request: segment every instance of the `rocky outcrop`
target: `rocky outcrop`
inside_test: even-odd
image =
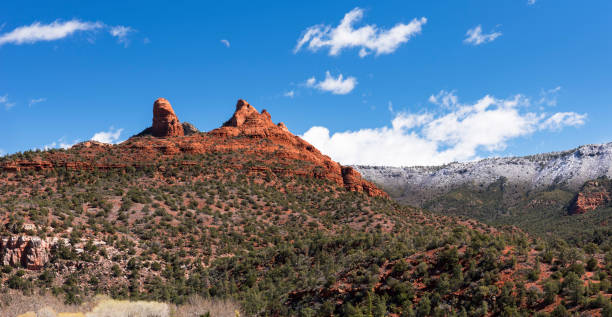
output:
[[[154,103],[153,114],[152,135],[156,137],[168,137],[183,136],[184,134],[183,127],[180,122],[169,102],[169,101],[164,98],[158,98]]]
[[[288,128],[286,126],[283,122],[281,122],[276,125],[284,131],[289,132]]]
[[[81,142],[74,145],[73,148],[77,149],[97,147],[106,147],[111,146],[111,144],[99,142],[97,141],[91,140],[89,141]]]
[[[239,128],[244,127],[264,129],[275,127],[278,127],[271,121],[271,115],[265,109],[260,113],[251,105],[243,99],[239,99],[236,105],[236,109],[234,113],[231,118],[222,125],[222,127],[232,127]]]
[[[183,130],[184,135],[187,136],[201,132],[192,124],[187,122],[183,122],[182,124]]]
[[[35,236],[13,236],[11,237],[5,237],[0,240],[0,257],[2,265],[17,267],[21,266],[31,270],[41,270],[49,260],[50,248],[50,243],[47,241]]]
[[[611,199],[610,180],[606,179],[599,179],[586,182],[582,189],[576,196],[570,206],[569,211],[572,214],[581,214],[609,205]]]
[[[365,192],[370,196],[386,196],[386,193],[375,186],[371,183],[366,181],[362,178],[360,173],[353,168],[349,166],[345,166],[341,168],[342,173],[343,183],[346,188],[351,191],[361,192]]]
[[[11,171],[19,171],[29,169],[45,169],[58,168],[91,170],[146,166],[150,167],[152,162],[168,159],[174,156],[185,154],[201,154],[227,152],[235,152],[241,154],[233,161],[224,163],[230,168],[248,168],[247,173],[265,174],[270,173],[285,177],[309,177],[329,180],[351,191],[362,192],[370,196],[388,197],[386,193],[362,178],[358,171],[351,168],[344,168],[319,151],[312,145],[289,131],[283,123],[275,124],[269,112],[265,110],[261,112],[244,100],[238,100],[233,116],[219,128],[206,133],[197,133],[197,129],[184,123],[180,124],[167,100],[160,98],[154,104],[154,126],[120,144],[103,146],[92,142],[80,145],[64,152],[42,152],[39,159],[31,160],[7,160],[0,163],[0,169]],[[241,161],[242,155],[257,159],[253,162]],[[154,133],[156,125],[159,133]],[[159,137],[146,137],[151,135]]]
[[[362,192],[374,197],[388,197],[386,193],[371,183],[364,180],[359,173],[352,168],[344,168],[339,164],[331,160],[328,156],[324,155],[309,143],[289,132],[284,123],[274,124],[268,111],[263,110],[260,114],[255,107],[241,99],[237,102],[235,111],[231,118],[224,123],[222,127],[211,131],[210,134],[239,141],[238,137],[246,137],[247,143],[236,144],[237,148],[248,149],[255,144],[251,139],[264,139],[271,142],[267,145],[258,145],[257,151],[263,153],[272,153],[284,160],[306,161],[314,164],[315,168],[303,169],[295,169],[285,172],[289,174],[329,179],[351,191]]]

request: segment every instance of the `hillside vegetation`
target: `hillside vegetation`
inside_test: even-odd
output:
[[[183,308],[194,295],[206,299],[236,301],[246,316],[528,316],[552,313],[554,317],[583,312],[610,316],[612,253],[607,243],[580,248],[561,240],[536,239],[513,226],[494,228],[482,223],[399,205],[353,170],[339,165],[288,131],[284,125],[272,123],[267,112],[260,113],[243,101],[239,101],[235,115],[222,128],[205,133],[164,137],[139,136],[115,146],[85,143],[67,150],[35,151],[6,156],[0,160],[0,236],[7,237],[2,256],[0,299],[14,294],[58,296],[66,305],[78,305],[101,293],[118,300],[167,302]],[[39,237],[34,240],[14,238],[25,236]]]

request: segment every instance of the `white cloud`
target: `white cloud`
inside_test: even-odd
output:
[[[8,98],[8,95],[3,95],[5,96],[0,96],[0,105],[4,105],[6,110],[8,110],[15,106],[16,105],[14,102],[10,102]]]
[[[306,86],[309,87],[318,89],[322,91],[330,92],[333,94],[337,94],[342,95],[350,93],[354,89],[357,84],[356,78],[350,76],[345,79],[342,74],[339,74],[337,78],[332,77],[329,71],[326,72],[325,80],[317,82],[314,76],[306,80]]]
[[[560,113],[556,113],[543,121],[540,125],[540,129],[545,130],[555,131],[559,131],[563,128],[567,126],[577,126],[584,125],[586,120],[587,116],[586,114],[579,114],[571,112],[562,112]]]
[[[34,99],[31,99],[28,104],[29,107],[38,103],[45,102],[46,100],[46,98],[38,98]]]
[[[480,25],[468,30],[466,33],[466,38],[464,41],[465,44],[479,45],[484,43],[491,42],[503,34],[500,32],[492,32],[488,34],[483,34],[481,25]]]
[[[434,104],[440,105],[445,107],[448,108],[456,104],[457,104],[458,100],[457,96],[456,96],[454,91],[449,92],[444,90],[443,90],[438,93],[439,94],[433,95],[431,95],[428,100],[430,102]]]
[[[531,105],[528,99],[520,95],[507,99],[498,99],[488,95],[472,104],[461,104],[453,93],[443,92],[430,99],[441,106],[438,112],[414,113],[396,113],[390,127],[371,128],[354,131],[338,132],[331,134],[327,128],[318,126],[310,128],[302,137],[323,152],[343,164],[389,165],[394,166],[434,165],[458,161],[476,160],[481,152],[492,152],[504,150],[510,140],[529,135],[539,131],[557,131],[568,126],[579,126],[584,124],[587,115],[570,112],[551,114],[529,111]],[[446,96],[447,105],[436,96]]]
[[[1,157],[7,154],[6,153],[3,149],[2,149],[0,149],[0,157]]]
[[[59,141],[55,141],[49,144],[43,146],[43,150],[47,150],[55,148],[59,148],[68,149],[80,141],[76,140],[75,141],[71,143],[67,142],[65,137],[63,137],[58,140]]]
[[[380,29],[375,25],[366,25],[355,29],[354,24],[362,19],[364,10],[360,8],[356,8],[345,14],[345,15],[338,26],[334,27],[327,25],[318,25],[312,26],[305,30],[294,49],[295,54],[305,45],[312,51],[316,51],[322,48],[329,48],[329,55],[336,56],[345,48],[360,48],[359,53],[359,57],[364,57],[373,52],[377,55],[393,53],[402,44],[406,42],[415,35],[420,33],[423,25],[427,22],[427,18],[414,19],[408,24],[399,23],[389,29]]]
[[[557,105],[557,101],[558,95],[562,87],[558,86],[557,87],[547,90],[541,90],[540,95],[541,99],[537,102],[542,105],[552,106],[556,106]]]
[[[110,27],[109,32],[112,36],[117,38],[119,43],[123,43],[126,48],[129,44],[129,39],[127,38],[128,34],[135,31],[135,30],[128,26],[123,26],[120,25],[116,26]]]
[[[225,46],[229,48],[230,47],[230,43],[227,39],[223,39],[219,41],[221,42],[221,43],[225,45]]]
[[[295,94],[295,91],[293,90],[286,92],[284,94],[285,97],[293,98]]]
[[[528,5],[534,5],[536,2],[536,0],[529,0],[527,1]]]
[[[43,41],[53,41],[62,39],[70,36],[78,32],[95,31],[102,29],[107,29],[110,35],[117,38],[119,43],[123,44],[127,47],[129,43],[128,34],[136,31],[128,26],[116,25],[118,26],[108,26],[101,22],[91,22],[81,21],[77,19],[73,19],[68,21],[63,21],[57,20],[48,24],[43,24],[39,22],[35,22],[29,25],[18,27],[12,31],[0,35],[0,46],[7,44],[13,44],[17,45],[26,44],[31,44]],[[93,36],[87,41],[94,42]]]
[[[114,127],[110,127],[109,131],[103,131],[95,133],[91,140],[100,142],[104,143],[108,143],[112,144],[117,143],[121,134],[123,130],[124,129],[114,129]]]
[[[61,39],[71,35],[76,32],[81,31],[89,31],[99,29],[104,27],[104,24],[97,22],[83,22],[76,19],[63,22],[57,20],[49,24],[42,24],[39,22],[35,22],[31,25],[19,27],[10,32],[0,35],[0,46],[6,44],[13,44],[17,45],[26,44],[30,44],[41,41],[52,41]]]

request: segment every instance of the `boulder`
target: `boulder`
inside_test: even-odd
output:
[[[183,131],[184,135],[188,136],[200,132],[195,126],[190,123],[186,122],[184,122],[182,123]]]

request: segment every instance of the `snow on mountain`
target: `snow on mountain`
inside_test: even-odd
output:
[[[515,184],[530,190],[545,188],[549,186],[562,184],[573,190],[579,189],[586,181],[603,176],[612,177],[612,143],[597,145],[585,145],[569,151],[549,153],[523,157],[491,158],[475,162],[459,163],[451,163],[443,166],[413,167],[354,166],[362,175],[366,179],[382,186],[387,190],[396,192],[395,196],[399,196],[412,202],[418,202],[408,196],[418,193],[418,201],[430,196],[446,192],[458,186],[464,185],[485,186],[505,177],[508,184]]]

